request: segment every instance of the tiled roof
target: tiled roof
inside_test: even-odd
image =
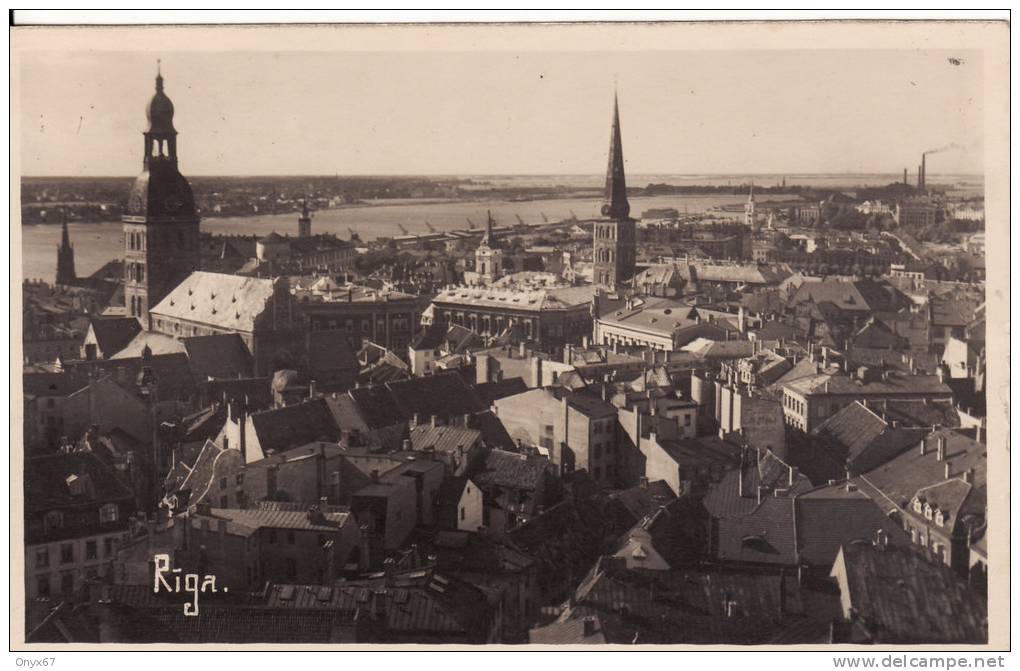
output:
[[[594,288],[589,285],[574,287],[547,288],[533,289],[511,289],[496,287],[481,288],[475,287],[460,287],[443,291],[434,298],[434,303],[452,306],[461,305],[502,308],[511,310],[535,312],[545,310],[566,309],[590,303],[594,295]]]
[[[718,557],[725,560],[758,563],[793,565],[797,563],[796,535],[794,521],[794,499],[786,497],[765,497],[753,512],[742,516],[720,518],[718,522]]]
[[[191,524],[198,529],[203,519],[211,519],[210,528],[215,530],[216,520],[228,520],[227,532],[246,536],[261,528],[325,531],[334,531],[346,525],[351,518],[351,514],[346,512],[322,512],[323,521],[313,521],[310,515],[304,511],[271,510],[257,509],[234,509],[212,508],[210,515],[196,514],[190,516]]]
[[[181,339],[193,373],[197,379],[222,378],[233,379],[250,376],[252,367],[251,357],[243,340],[236,334],[219,334],[215,335],[189,337]]]
[[[548,460],[500,450],[492,450],[486,457],[483,467],[472,477],[483,490],[495,486],[526,490],[533,490],[538,486],[549,464]]]
[[[130,499],[134,494],[94,453],[81,451],[26,458],[24,465],[24,500],[26,514],[61,508],[75,508]],[[85,487],[82,494],[73,494],[68,481],[72,476],[86,479],[91,486]]]
[[[411,428],[409,436],[413,450],[418,451],[432,448],[438,453],[456,453],[458,449],[466,450],[478,443],[481,437],[481,432],[473,429],[456,426],[421,424]]]
[[[256,319],[261,316],[274,292],[274,280],[196,271],[175,288],[149,312],[153,315],[179,319],[242,332],[254,332]]]
[[[141,330],[141,325],[136,317],[101,317],[92,319],[89,326],[93,333],[99,348],[105,358],[109,358],[125,347]]]
[[[890,517],[866,495],[856,490],[847,493],[845,483],[838,483],[795,498],[797,547],[801,559],[809,565],[829,567],[835,559],[840,546],[858,541],[871,543],[877,540],[877,531],[881,529],[890,543],[907,547],[911,541],[898,521]]]
[[[896,507],[905,508],[918,490],[945,481],[947,464],[951,477],[957,477],[970,469],[974,468],[973,483],[979,486],[986,484],[987,462],[987,447],[952,429],[942,429],[924,438],[925,454],[920,454],[920,442],[885,464],[853,480],[886,511]],[[937,441],[940,436],[946,439],[946,461],[938,461]]]
[[[88,378],[84,376],[66,372],[51,372],[25,373],[22,378],[23,388],[25,396],[44,397],[48,396],[57,397],[67,396],[88,386]]]
[[[850,602],[862,624],[873,634],[877,643],[985,643],[988,637],[988,618],[987,601],[944,565],[928,562],[916,552],[891,546],[882,548],[861,544],[843,545]]]
[[[340,431],[325,401],[319,397],[297,404],[251,414],[251,421],[263,452],[267,453],[271,450],[279,452],[298,446],[321,440],[332,441],[340,439]]]

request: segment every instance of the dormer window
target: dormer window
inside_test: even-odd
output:
[[[926,519],[931,520],[933,517],[933,510],[930,504],[926,503],[924,507],[924,515]]]
[[[923,512],[923,506],[919,498],[915,497],[913,500],[913,509],[915,513],[922,514]]]
[[[934,520],[937,526],[941,527],[945,525],[945,518],[944,513],[940,510],[936,510],[934,516]]]

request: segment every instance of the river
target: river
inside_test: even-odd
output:
[[[582,219],[599,216],[600,199],[547,199],[528,201],[406,202],[352,206],[315,212],[313,216],[313,233],[334,233],[345,239],[349,237],[348,228],[355,230],[364,240],[401,235],[400,224],[413,234],[427,232],[426,221],[439,231],[468,228],[468,218],[478,227],[484,226],[487,212],[491,212],[498,225],[517,224],[517,215],[528,224],[543,222],[543,213],[550,222],[569,218],[572,212]],[[76,271],[79,276],[88,276],[110,260],[120,257],[123,247],[122,223],[118,222],[69,224],[69,234],[75,250]],[[60,241],[60,227],[51,225],[22,226],[23,277],[52,282],[55,276],[57,247]],[[297,234],[297,213],[202,219],[202,231],[224,234],[267,234],[271,232]],[[746,196],[714,195],[635,197],[630,199],[632,212],[638,217],[646,209],[671,207],[691,213],[703,212],[717,206],[745,202]],[[784,199],[789,197],[761,195],[757,200]],[[734,214],[716,213],[722,216],[738,216]]]

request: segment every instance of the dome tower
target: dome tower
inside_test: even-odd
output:
[[[177,132],[174,126],[174,105],[164,90],[164,80],[157,65],[155,92],[146,107],[147,128],[144,132],[143,170],[133,183],[123,218],[125,245],[125,306],[127,315],[138,317],[144,329],[149,329],[149,310],[199,266],[199,219],[191,186],[178,170]]]

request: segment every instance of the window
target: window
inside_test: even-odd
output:
[[[49,511],[44,518],[44,526],[47,531],[59,528],[62,526],[63,518],[61,511]]]
[[[98,555],[97,541],[93,540],[86,541],[85,558],[87,560],[92,560],[97,559]]]
[[[62,564],[71,563],[74,561],[74,547],[72,543],[65,543],[60,546],[60,558]]]
[[[229,506],[228,495],[224,495],[220,497],[220,501],[219,502],[220,508],[228,508]]]
[[[239,485],[243,484],[243,472],[241,473],[236,474],[235,479],[236,484]]]
[[[103,539],[104,557],[110,557],[113,553],[113,537],[108,537]]]
[[[50,596],[51,593],[50,588],[50,576],[48,575],[42,575],[37,577],[37,596],[45,598]]]
[[[225,476],[221,477],[219,481],[219,485],[220,489],[226,489],[227,487],[227,479]]]
[[[36,548],[36,560],[35,567],[49,567],[49,549],[45,547],[41,548]]]
[[[74,576],[73,572],[68,572],[61,573],[61,591],[65,593],[73,592],[74,587]]]
[[[460,511],[460,519],[461,521],[465,521],[466,517],[466,507],[461,506]]]
[[[110,503],[103,505],[100,509],[100,519],[101,523],[110,523],[118,521],[118,508],[116,504]]]
[[[691,426],[691,422],[692,418],[690,414],[686,414],[684,417],[684,426],[687,427]]]

